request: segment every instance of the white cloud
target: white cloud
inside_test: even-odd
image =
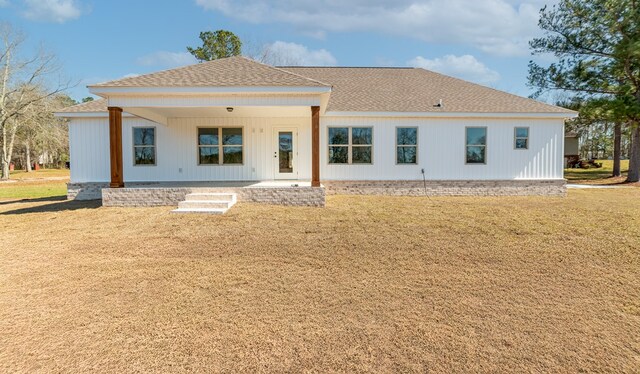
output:
[[[273,43],[266,45],[263,53],[264,57],[264,62],[273,65],[284,65],[329,66],[338,64],[336,58],[328,51],[324,49],[311,50],[306,46],[299,44],[281,41],[277,41]]]
[[[328,32],[371,31],[414,38],[429,42],[467,44],[472,45],[485,52],[500,55],[523,55],[528,53],[528,40],[538,34],[537,22],[539,9],[546,3],[557,0],[405,0],[283,0],[276,2],[265,0],[196,0],[196,3],[205,9],[222,13],[226,16],[253,23],[267,23],[272,22],[287,23],[294,26],[302,33],[322,37]]]
[[[78,18],[82,13],[79,6],[75,0],[24,0],[27,9],[22,14],[27,18],[33,20],[61,23]]]
[[[147,66],[158,66],[168,68],[183,66],[198,63],[194,56],[187,52],[178,52],[158,51],[153,53],[140,57],[135,61],[140,65]]]
[[[460,56],[450,55],[446,55],[442,57],[431,59],[427,59],[419,55],[406,63],[410,66],[418,67],[448,75],[471,81],[482,84],[494,83],[500,79],[499,73],[490,69],[471,55],[464,55]]]

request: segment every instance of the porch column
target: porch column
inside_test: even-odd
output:
[[[311,125],[312,132],[311,136],[312,144],[311,151],[312,149],[312,172],[311,187],[320,187],[320,144],[319,146],[320,138],[319,134],[320,132],[320,106],[311,106],[311,110],[312,118]]]
[[[122,108],[116,107],[108,107],[109,117],[109,129],[110,151],[110,165],[111,177],[110,188],[120,188],[124,187],[123,174],[123,162],[122,139]]]

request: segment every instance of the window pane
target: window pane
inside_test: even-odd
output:
[[[218,128],[198,128],[198,145],[219,145],[218,134]]]
[[[516,149],[528,149],[528,139],[524,138],[525,139],[516,139],[515,145],[516,147]]]
[[[517,127],[515,130],[515,136],[519,138],[524,137],[524,138],[528,137],[528,132],[529,129],[525,127]]]
[[[155,164],[155,156],[154,147],[134,147],[134,159],[135,165],[151,165]]]
[[[134,145],[155,145],[155,128],[134,128]]]
[[[223,147],[223,163],[226,164],[242,164],[243,160],[242,159],[242,147],[237,147],[233,146],[235,147]]]
[[[222,145],[242,145],[242,128],[222,128]]]
[[[348,147],[342,146],[330,146],[329,149],[329,163],[336,164],[344,164],[348,163]]]
[[[348,144],[348,128],[329,128],[329,144],[346,145]]]
[[[352,144],[357,145],[372,145],[372,128],[352,128]]]
[[[370,164],[372,159],[371,156],[372,147],[368,146],[364,147],[352,147],[352,163],[355,164],[360,163],[358,164],[365,163]]]
[[[417,159],[416,155],[417,147],[411,146],[401,146],[397,148],[397,164],[413,164],[417,163]]]
[[[486,128],[466,128],[466,145],[486,145]]]
[[[397,128],[397,145],[417,145],[417,128]]]
[[[467,149],[466,162],[471,164],[480,163],[485,163],[485,147],[483,146],[468,146]]]
[[[199,164],[219,164],[219,147],[199,147]]]

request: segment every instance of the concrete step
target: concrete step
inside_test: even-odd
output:
[[[234,204],[230,201],[203,200],[186,200],[178,203],[178,208],[196,208],[223,209],[228,209]]]
[[[192,213],[215,214],[223,214],[236,203],[237,199],[236,194],[230,193],[195,193],[187,194],[184,201],[179,202],[178,208],[172,211],[175,213]]]
[[[225,213],[228,209],[224,208],[180,208],[170,211],[173,213],[190,213],[209,214],[220,215]]]
[[[185,201],[202,201],[206,200],[211,201],[228,201],[234,203],[236,202],[236,195],[232,193],[190,193],[185,196]]]

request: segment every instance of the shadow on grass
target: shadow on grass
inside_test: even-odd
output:
[[[0,201],[0,206],[3,205],[18,203],[44,202],[51,201],[65,201],[66,199],[66,195],[60,195],[58,196],[52,196],[36,198],[31,198],[13,199],[4,201]]]
[[[12,201],[12,203],[47,201],[61,201],[48,204],[16,209],[3,212],[0,212],[0,215],[14,215],[34,213],[56,212],[71,211],[82,209],[93,209],[101,207],[102,203],[101,200],[86,200],[82,201],[74,200],[51,200],[54,198],[43,198],[39,199],[28,199],[16,201]],[[6,202],[2,203],[6,205]]]

